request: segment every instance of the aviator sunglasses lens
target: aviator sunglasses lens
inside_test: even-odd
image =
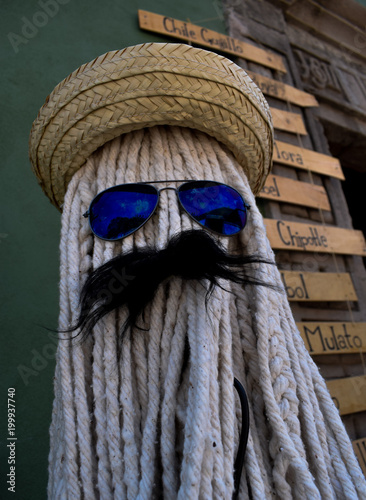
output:
[[[183,207],[194,220],[206,228],[223,235],[232,235],[237,233],[243,229],[246,223],[247,215],[247,207],[241,195],[234,189],[223,184],[212,181],[190,181],[180,186],[178,190],[179,199]]]
[[[158,201],[158,192],[153,186],[140,184],[127,184],[110,188],[98,194],[91,203],[89,211],[89,221],[92,230],[99,238],[112,241],[124,238],[138,229],[148,220],[156,208]]]

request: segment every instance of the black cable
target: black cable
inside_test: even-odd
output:
[[[239,396],[241,405],[242,417],[242,421],[240,437],[238,450],[234,465],[234,490],[232,500],[236,500],[238,496],[242,471],[243,467],[246,448],[248,439],[249,429],[249,409],[247,397],[245,390],[241,383],[234,377],[234,386]]]

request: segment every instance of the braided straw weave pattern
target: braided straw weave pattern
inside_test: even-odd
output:
[[[239,495],[239,499],[324,500],[366,499],[366,484],[346,432],[328,391],[297,330],[286,295],[265,287],[222,284],[205,305],[205,287],[194,281],[173,277],[160,285],[153,300],[138,323],[141,328],[131,328],[121,343],[120,328],[127,316],[123,306],[100,320],[85,342],[60,340],[57,353],[54,412],[52,416],[48,495],[49,499],[122,500],[126,499],[203,500],[231,500],[233,489],[233,465],[237,449],[241,414],[233,386],[233,376],[242,382],[248,394],[250,410],[250,431]],[[78,317],[80,289],[90,272],[119,254],[151,243],[163,248],[174,234],[197,226],[184,212],[180,212],[175,191],[167,190],[161,193],[158,210],[140,230],[121,241],[109,242],[95,238],[82,215],[96,194],[110,186],[132,182],[171,179],[214,179],[228,184],[240,191],[251,207],[246,228],[233,238],[216,237],[231,251],[259,255],[274,260],[261,215],[245,175],[232,154],[212,137],[194,130],[169,126],[150,128],[129,133],[106,144],[88,159],[86,165],[75,174],[68,187],[62,216],[60,298],[60,330],[66,330]],[[277,267],[262,264],[251,267],[252,276],[271,283],[282,283]]]
[[[260,191],[271,168],[273,140],[272,121],[268,106],[261,92],[245,72],[231,61],[214,53],[182,44],[148,43],[108,53],[81,67],[60,83],[48,97],[33,125],[30,136],[30,158],[35,173],[45,193],[58,208],[62,205],[67,186],[74,173],[82,166],[91,153],[108,141],[127,132],[155,125],[178,125],[203,131],[229,147],[245,171],[254,194]]]

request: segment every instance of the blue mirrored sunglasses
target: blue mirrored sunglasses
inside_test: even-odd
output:
[[[192,219],[206,229],[225,236],[235,235],[245,227],[247,216],[247,211],[250,207],[244,200],[238,191],[231,187],[215,181],[197,180],[186,181],[178,180],[143,182],[118,185],[105,190],[97,195],[92,201],[88,211],[82,215],[88,217],[91,229],[96,236],[104,240],[113,241],[124,238],[141,228],[149,219],[155,211],[159,201],[160,192],[169,188],[176,192],[181,206]],[[178,188],[164,187],[158,190],[152,183],[184,182]]]

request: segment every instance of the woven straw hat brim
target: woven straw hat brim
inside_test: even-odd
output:
[[[252,189],[255,194],[261,189],[270,170],[272,161],[273,139],[272,121],[268,105],[259,89],[245,72],[230,60],[211,52],[182,44],[149,43],[130,47],[123,50],[110,52],[81,67],[59,84],[48,97],[32,126],[29,145],[31,163],[41,186],[54,205],[60,208],[70,179],[96,149],[119,135],[135,130],[156,125],[176,125],[197,129],[214,137],[230,149],[244,169]]]

